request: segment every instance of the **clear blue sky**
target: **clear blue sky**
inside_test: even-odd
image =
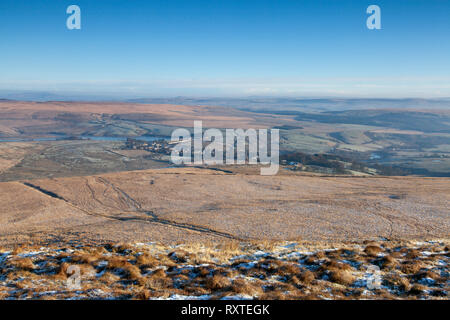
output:
[[[442,0],[365,1],[277,0],[137,0],[133,1],[117,0],[0,0],[0,90],[40,90],[66,92],[107,93],[132,96],[217,95],[370,96],[374,97],[389,96],[450,96],[450,1]],[[371,31],[366,28],[366,9],[371,3],[381,6],[382,30]],[[82,29],[69,31],[66,27],[66,8],[73,3],[81,7]]]

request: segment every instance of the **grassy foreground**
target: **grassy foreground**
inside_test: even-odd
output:
[[[152,243],[89,245],[73,245],[42,247],[24,246],[0,249],[0,299],[449,299],[449,240],[422,242],[395,242],[389,241],[341,244],[340,245],[294,242],[234,242],[197,244],[183,244],[171,246]],[[80,277],[80,287],[70,287],[67,283],[72,283],[78,269]]]

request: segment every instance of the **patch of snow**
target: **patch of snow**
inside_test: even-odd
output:
[[[239,268],[250,269],[254,267],[256,266],[254,265],[256,265],[258,261],[255,261],[247,263],[242,263],[236,266],[235,268]]]
[[[287,249],[293,248],[299,244],[297,243],[289,243],[289,244],[281,246],[280,247]]]
[[[41,254],[45,252],[43,251],[32,251],[30,252],[18,254],[18,256],[26,258],[27,257],[33,257]]]
[[[109,262],[105,260],[100,261],[98,262],[97,266],[103,268],[101,267],[105,267],[107,266]]]
[[[237,294],[239,295],[232,295],[223,297],[219,300],[252,300],[255,298],[249,295]]]
[[[261,251],[257,251],[253,253],[253,257],[264,257],[269,255],[269,253],[259,250]]]
[[[6,261],[7,258],[10,253],[11,252],[4,252],[4,253],[0,255],[0,264],[1,264],[5,261]]]
[[[207,300],[211,299],[211,295],[192,296],[188,296],[184,295],[175,294],[173,295],[172,295],[167,298],[150,298],[153,300]]]
[[[430,286],[428,285],[433,285],[435,284],[435,280],[432,279],[427,277],[427,278],[420,279],[418,282],[423,285]]]
[[[135,247],[136,246],[140,247],[138,246],[144,246],[147,244],[143,243],[137,242],[139,243],[135,243]]]
[[[439,260],[437,264],[437,265],[442,266],[447,266],[447,262],[443,260]]]

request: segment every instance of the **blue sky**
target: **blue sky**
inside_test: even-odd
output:
[[[404,97],[450,97],[450,1],[440,0],[368,1],[326,0],[277,0],[149,0],[145,1],[105,0],[0,0],[0,90],[41,90],[59,92],[97,93],[128,96],[234,96],[257,95]],[[375,3],[381,7],[382,30],[367,30],[366,25],[366,7]],[[66,26],[66,9],[71,3],[81,7],[82,30],[68,30]]]

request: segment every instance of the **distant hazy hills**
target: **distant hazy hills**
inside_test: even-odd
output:
[[[266,97],[230,98],[200,98],[176,97],[174,98],[156,98],[134,99],[128,100],[129,102],[142,103],[163,103],[189,105],[209,105],[231,107],[255,111],[264,110],[321,111],[336,111],[366,109],[396,109],[400,108],[409,109],[450,109],[450,98],[432,99],[420,99],[416,98],[398,99],[376,99],[348,98],[307,98],[282,98]]]
[[[43,101],[109,101],[150,104],[202,105],[230,107],[254,111],[268,110],[271,111],[300,111],[304,112],[319,111],[332,111],[376,109],[396,109],[400,108],[405,109],[450,109],[450,98],[428,99],[411,98],[399,99],[373,98],[302,98],[280,97],[245,97],[241,98],[223,97],[176,97],[119,99],[120,98],[103,95],[93,95],[70,93],[61,93],[24,91],[22,92],[0,91],[0,100]]]
[[[297,112],[295,119],[299,121],[314,121],[322,123],[337,124],[349,124],[375,126],[404,130],[416,130],[425,132],[446,133],[450,133],[450,113],[429,112],[427,111],[418,112],[412,111],[407,112],[396,110],[353,110],[333,112],[311,113],[307,113]]]

